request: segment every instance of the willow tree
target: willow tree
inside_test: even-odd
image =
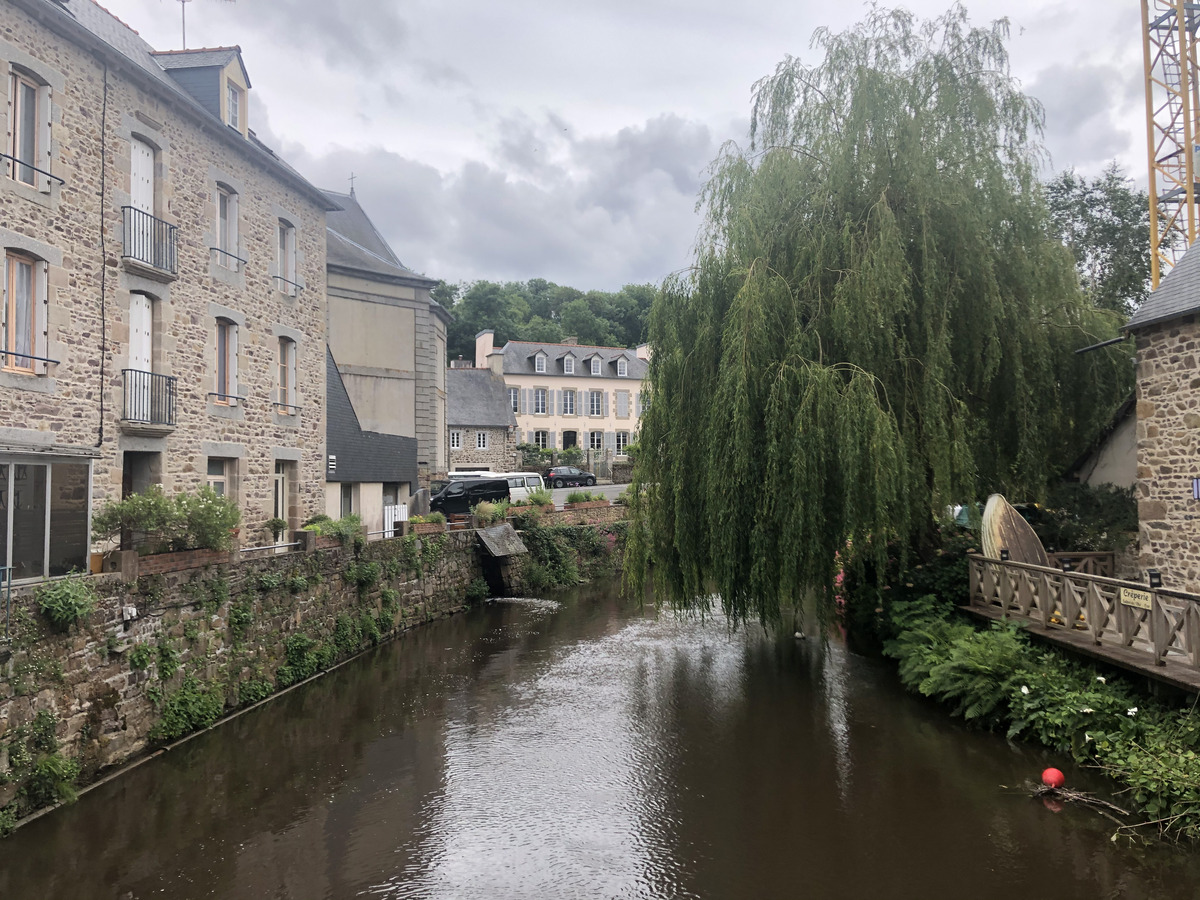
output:
[[[627,566],[636,588],[651,571],[655,588],[677,604],[706,604],[715,590],[729,615],[772,622],[807,591],[829,587],[836,555],[849,542],[883,553],[884,537],[906,543],[927,531],[934,510],[993,488],[1024,498],[1041,491],[1048,477],[1109,414],[1132,377],[1126,348],[1077,356],[1072,351],[1115,335],[1121,321],[1082,298],[1070,254],[1051,236],[1039,183],[1041,108],[1022,93],[1008,71],[1006,22],[971,28],[961,4],[935,21],[920,23],[907,12],[873,9],[862,23],[842,33],[818,30],[812,43],[824,56],[814,68],[789,57],[755,87],[750,148],[726,147],[715,162],[702,201],[708,215],[692,269],[665,284],[651,311],[650,407],[642,420],[636,480],[645,489],[636,505]]]

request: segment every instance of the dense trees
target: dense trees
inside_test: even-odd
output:
[[[644,340],[647,314],[657,289],[654,285],[627,285],[617,292],[583,291],[554,284],[543,279],[532,279],[527,282],[499,283],[481,280],[468,286],[440,284],[434,291],[433,298],[454,312],[454,319],[449,331],[448,350],[451,360],[461,355],[468,359],[474,356],[474,336],[487,327],[495,330],[498,345],[511,339],[556,342],[566,337],[576,337],[581,344],[633,347]]]
[[[825,59],[811,68],[789,57],[755,87],[750,148],[726,147],[714,164],[704,197],[708,222],[691,272],[666,284],[650,315],[652,405],[642,422],[636,479],[647,489],[636,504],[627,568],[638,579],[651,558],[656,588],[677,604],[703,603],[716,590],[729,615],[773,621],[808,590],[829,585],[837,552],[871,545],[881,565],[885,538],[908,542],[927,532],[934,510],[994,488],[1024,498],[1034,495],[1105,419],[1132,382],[1127,348],[1074,355],[1074,350],[1114,336],[1122,320],[1083,297],[1070,254],[1055,236],[1037,178],[1041,108],[1020,92],[1008,71],[1006,22],[972,28],[961,4],[934,22],[918,23],[909,13],[872,8],[864,22],[845,32],[817,31],[815,42]]]

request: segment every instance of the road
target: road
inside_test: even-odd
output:
[[[619,496],[629,486],[625,484],[600,484],[590,487],[571,487],[559,489],[552,489],[553,501],[557,509],[562,509],[568,495],[575,491],[589,491],[593,493],[598,493],[611,500]]]

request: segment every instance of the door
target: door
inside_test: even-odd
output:
[[[288,491],[287,462],[276,461],[275,465],[273,495],[273,517],[289,522],[288,507]],[[278,541],[286,539],[285,535],[274,535],[273,540]],[[284,552],[289,548],[279,547],[276,552]]]
[[[563,449],[569,449],[577,446],[577,432],[573,431],[563,431]]]
[[[130,231],[133,243],[132,254],[136,259],[163,268],[163,261],[159,259],[154,244],[154,200],[155,196],[154,173],[154,149],[148,144],[134,137],[131,143],[131,180],[130,205],[136,210]]]
[[[132,293],[130,299],[129,377],[126,383],[128,408],[126,412],[126,418],[134,421],[149,422],[153,421],[151,404],[152,362],[152,301],[146,294]]]

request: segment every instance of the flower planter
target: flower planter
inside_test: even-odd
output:
[[[563,509],[587,509],[607,507],[611,506],[610,500],[594,500],[585,502],[565,503]]]
[[[426,522],[414,523],[410,522],[410,531],[415,534],[429,534],[442,533],[446,531],[446,527],[445,523],[431,522]]]

